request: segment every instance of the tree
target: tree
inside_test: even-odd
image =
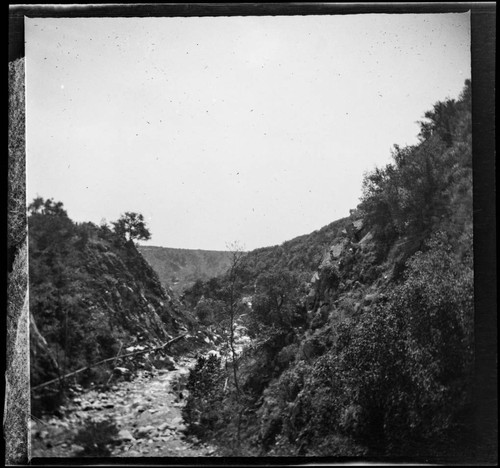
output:
[[[226,308],[229,321],[229,345],[231,352],[233,363],[233,374],[236,391],[239,397],[240,392],[238,379],[237,358],[237,354],[235,348],[235,335],[236,321],[238,309],[239,296],[237,293],[238,275],[242,265],[242,260],[245,254],[237,241],[227,246],[230,253],[230,266],[228,274],[228,282],[226,298]]]
[[[116,222],[112,222],[116,234],[123,237],[129,241],[134,240],[148,240],[151,238],[151,234],[146,225],[142,214],[133,212],[125,212]]]
[[[425,113],[426,122],[421,122],[420,144],[400,148],[396,144],[392,155],[393,163],[365,175],[363,182],[363,194],[359,208],[364,214],[364,220],[376,239],[388,247],[398,237],[406,236],[418,241],[427,237],[432,232],[441,228],[442,220],[447,220],[449,230],[457,232],[461,218],[471,216],[472,202],[472,164],[470,93],[470,81],[467,81],[459,101],[449,100],[435,104],[433,110]]]
[[[252,301],[252,311],[250,325],[251,334],[258,336],[266,329],[273,328],[287,332],[291,331],[295,326],[302,325],[306,315],[301,313],[300,300],[302,294],[304,294],[303,285],[303,279],[300,274],[287,269],[281,269],[277,268],[260,274],[255,283],[255,291]]]
[[[28,207],[28,210],[31,215],[40,214],[44,215],[63,216],[67,217],[67,212],[63,208],[63,203],[59,201],[60,202],[54,202],[53,198],[45,200],[41,197],[37,196],[33,201]]]

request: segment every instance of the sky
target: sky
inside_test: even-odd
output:
[[[392,147],[417,144],[418,123],[437,101],[458,97],[466,79],[470,78],[470,15],[466,14],[384,14],[235,17],[151,18],[25,18],[26,55],[27,203],[37,196],[62,201],[70,217],[77,222],[112,222],[128,211],[142,212],[153,238],[140,244],[193,249],[223,250],[235,240],[247,250],[274,245],[313,231],[347,215],[360,201],[363,174],[390,162]]]

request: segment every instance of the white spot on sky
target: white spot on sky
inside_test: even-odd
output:
[[[360,202],[362,173],[389,162],[392,144],[416,143],[417,121],[438,99],[457,98],[470,71],[470,14],[355,15],[170,18],[46,18],[26,19],[26,59],[31,65],[27,80],[28,164],[28,200],[39,194],[62,201],[71,218],[78,222],[117,218],[126,210],[147,214],[155,245],[224,250],[227,240],[237,239],[250,249],[275,244],[315,230],[345,215]],[[71,165],[63,175],[58,168]],[[85,184],[96,181],[88,191]]]

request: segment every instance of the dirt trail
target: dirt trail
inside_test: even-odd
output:
[[[115,444],[112,448],[112,457],[173,457],[200,457],[213,456],[216,448],[199,443],[196,439],[187,439],[184,434],[185,428],[182,417],[182,409],[185,404],[187,394],[186,390],[182,390],[182,381],[186,379],[190,368],[195,364],[195,358],[178,358],[175,371],[161,370],[153,372],[141,372],[133,381],[116,383],[108,392],[86,391],[68,405],[66,415],[62,418],[51,418],[47,420],[33,422],[31,427],[32,441],[32,457],[76,457],[81,448],[72,442],[73,437],[89,418],[97,421],[113,417],[120,431]]]

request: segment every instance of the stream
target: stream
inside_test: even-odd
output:
[[[112,457],[199,457],[214,456],[215,447],[200,443],[196,438],[184,436],[185,427],[182,417],[182,410],[186,401],[187,391],[183,388],[190,370],[197,360],[191,357],[180,357],[175,362],[175,370],[140,371],[133,380],[119,382],[111,387],[111,391],[101,392],[94,390],[86,390],[64,407],[65,416],[60,418],[52,417],[31,422],[31,457],[76,457],[82,448],[72,441],[75,434],[83,427],[88,420],[100,421],[113,417],[119,430],[114,445],[110,447]]]
[[[162,369],[140,370],[132,380],[116,382],[107,392],[89,389],[72,398],[60,409],[64,416],[39,418],[30,420],[31,444],[31,457],[41,458],[48,457],[78,457],[82,448],[73,441],[75,435],[91,420],[96,422],[113,419],[119,431],[110,448],[112,457],[205,457],[216,456],[216,447],[202,443],[195,437],[185,435],[186,428],[182,416],[182,410],[186,403],[188,392],[185,388],[189,373],[196,363],[195,352],[191,354],[173,358],[174,366],[172,370]],[[244,327],[237,326],[235,337],[235,352],[239,355],[250,342]],[[207,344],[213,346],[213,350],[208,352],[220,354],[213,339],[204,339]]]

